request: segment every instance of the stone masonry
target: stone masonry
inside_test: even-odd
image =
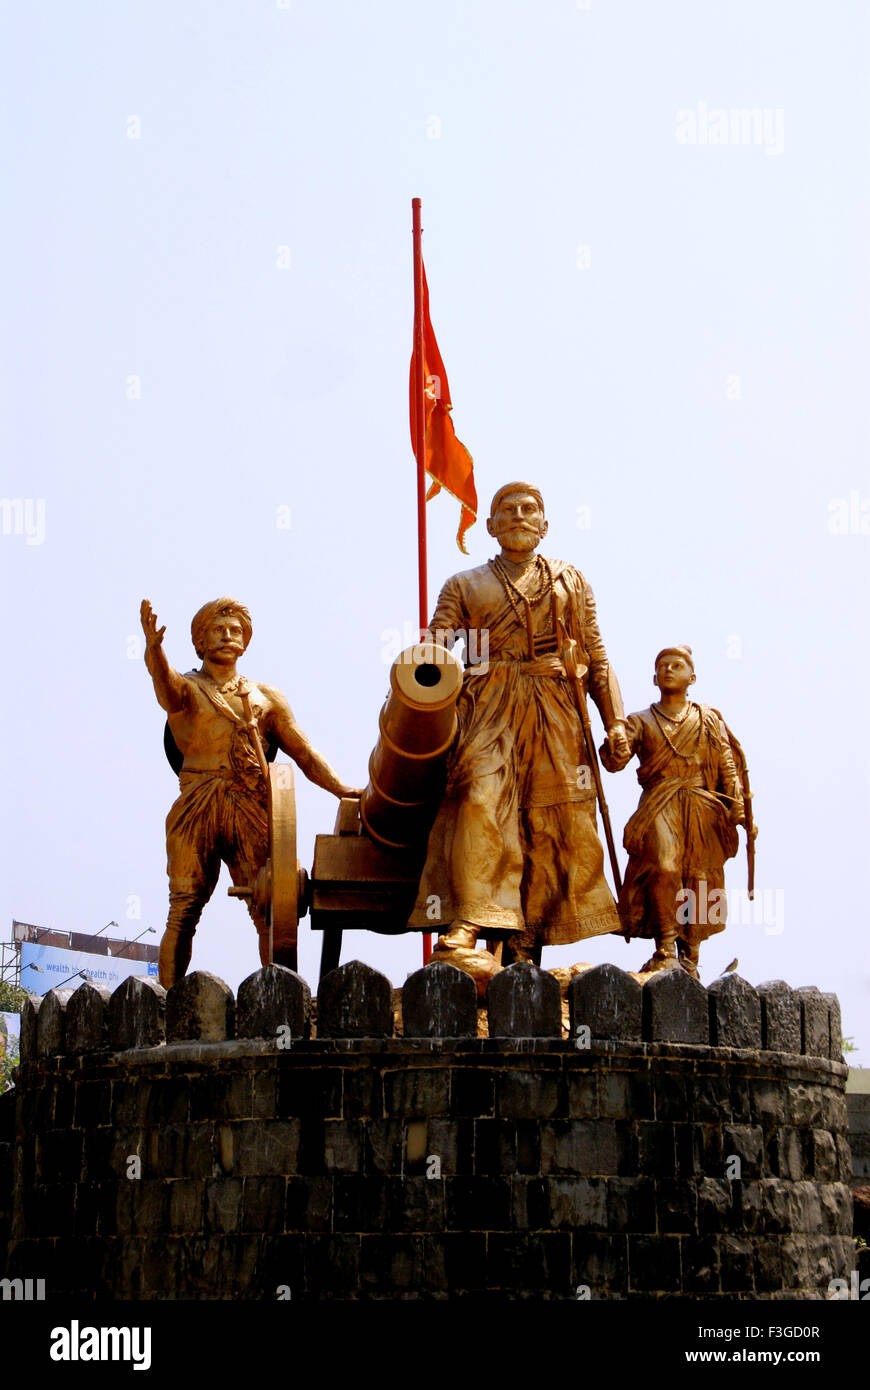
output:
[[[542,972],[523,964],[493,993],[489,1038],[474,1037],[464,977],[411,978],[403,1036],[393,1036],[385,978],[354,961],[322,985],[315,1037],[308,986],[290,971],[268,966],[239,987],[238,1013],[247,1036],[235,1038],[236,1003],[224,983],[200,971],[169,991],[134,976],[109,999],[98,989],[29,1000],[22,1018],[22,1064],[16,1091],[0,1098],[0,1240],[9,1236],[6,1278],[45,1278],[48,1298],[440,1299],[827,1298],[829,1281],[852,1271],[850,1168],[838,1011],[832,996],[729,979],[706,991],[681,971],[655,976],[643,987],[611,965],[578,975],[569,989],[570,1031],[566,1037]],[[465,1036],[439,1037],[433,1018],[468,1030]],[[786,1039],[793,1052],[765,1046]]]

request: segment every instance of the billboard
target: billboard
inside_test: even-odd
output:
[[[66,988],[74,989],[84,982],[81,971],[96,984],[102,985],[111,992],[129,976],[135,974],[149,975],[157,979],[158,963],[132,959],[122,955],[116,956],[80,952],[57,946],[21,941],[21,985],[30,993],[41,996],[61,984]]]

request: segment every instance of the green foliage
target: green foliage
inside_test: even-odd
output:
[[[852,1037],[844,1037],[841,1039],[842,1051],[844,1055],[845,1055],[859,1050]]]
[[[0,981],[0,1012],[20,1013],[27,995],[22,987],[13,985],[7,981]]]
[[[18,1038],[3,1036],[2,1041],[6,1043],[0,1054],[0,1094],[8,1090],[14,1083],[14,1072],[18,1065],[19,1061]]]

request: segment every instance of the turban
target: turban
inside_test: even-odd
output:
[[[252,633],[252,623],[248,609],[238,601],[229,597],[223,597],[203,605],[194,616],[191,625],[191,637],[197,656],[202,659],[206,634],[210,625],[219,617],[237,617],[241,624],[245,649],[250,642]]]

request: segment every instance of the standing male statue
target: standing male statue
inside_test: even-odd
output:
[[[269,855],[267,788],[255,749],[245,704],[258,729],[291,757],[310,780],[340,798],[360,793],[346,786],[301,731],[284,696],[274,687],[256,684],[236,672],[236,664],[249,644],[253,628],[247,608],[228,596],[204,605],[192,619],[191,637],[202,668],[181,675],[170,666],[162,646],[165,627],[159,628],[149,600],[141,603],[141,619],[146,638],[145,660],[159,704],[167,712],[170,731],[183,757],[179,796],[168,813],[166,825],[170,910],[159,954],[159,982],[167,989],[184,975],[190,960],[197,922],[217,883],[222,861],[227,864],[235,886],[250,884]],[[248,907],[259,934],[261,963],[269,963],[269,924],[251,901]]]
[[[479,991],[498,967],[492,954],[476,948],[477,939],[508,934],[514,960],[540,959],[540,948],[620,930],[616,906],[603,874],[603,854],[596,827],[595,792],[572,684],[560,659],[560,624],[578,645],[577,655],[588,671],[583,680],[600,712],[613,754],[628,756],[619,688],[599,632],[593,595],[584,577],[569,564],[535,555],[547,529],[541,492],[526,482],[514,482],[500,488],[493,499],[486,529],[500,543],[500,554],[483,566],[454,575],[442,588],[429,629],[434,638],[451,646],[453,633],[467,633],[465,678],[457,709],[458,729],[448,762],[446,790],[429,838],[427,856],[410,927],[442,930],[432,958],[454,964],[476,977]],[[469,648],[480,651],[485,642],[488,659],[477,666],[467,665]]]
[[[654,681],[662,697],[648,709],[631,715],[626,722],[627,749],[618,754],[602,746],[602,760],[610,772],[620,771],[636,753],[639,760],[637,776],[643,791],[638,808],[626,825],[623,843],[630,856],[618,906],[626,935],[655,939],[656,950],[643,971],[656,971],[680,965],[697,979],[700,942],[725,928],[727,902],[724,885],[724,862],[738,851],[737,827],[746,815],[741,775],[745,767],[741,750],[716,709],[687,700],[687,688],[695,681],[694,660],[689,646],[665,647],[656,657]],[[754,840],[755,826],[750,825],[750,841]]]

